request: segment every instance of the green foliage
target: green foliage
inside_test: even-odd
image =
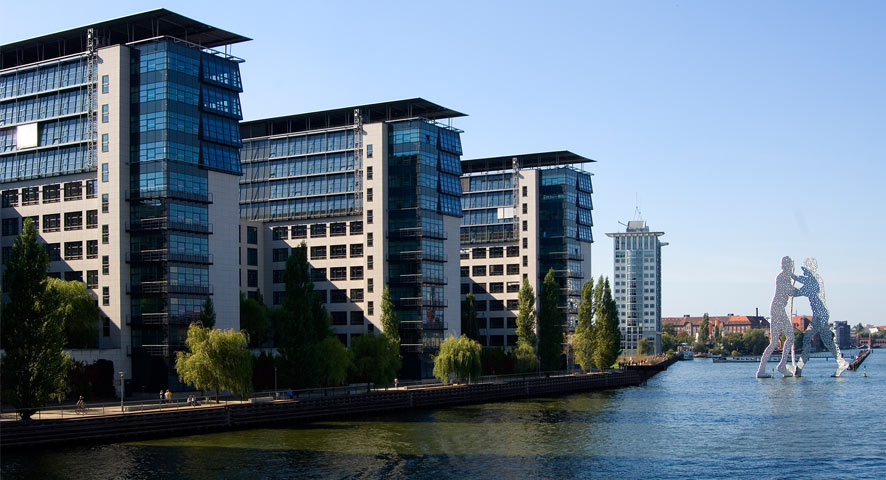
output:
[[[232,329],[224,330],[205,328],[194,322],[189,326],[186,342],[189,352],[178,351],[176,355],[175,368],[182,382],[191,385],[200,390],[215,390],[217,402],[219,389],[224,389],[243,396],[252,392],[252,364],[253,358],[247,347],[247,339],[245,334]]]
[[[594,305],[593,301],[594,293],[594,283],[593,279],[589,279],[582,287],[581,292],[581,298],[578,310],[578,317],[575,332],[571,339],[572,346],[574,354],[574,361],[588,371],[593,364],[594,330],[593,320],[594,310]]]
[[[738,351],[740,355],[744,349],[744,345],[741,333],[735,332],[731,332],[726,334],[723,338],[722,345],[724,350],[728,352]]]
[[[70,359],[63,351],[65,332],[62,318],[54,313],[58,309],[47,292],[47,273],[49,258],[43,245],[38,243],[36,229],[31,219],[25,219],[22,233],[15,240],[6,266],[5,277],[11,302],[4,306],[2,331],[0,341],[5,351],[2,360],[2,382],[0,392],[3,401],[23,410],[18,413],[24,419],[28,419],[51,398],[62,400],[64,392],[66,375],[70,367]]]
[[[534,292],[528,281],[528,279],[524,278],[518,297],[518,315],[516,320],[517,328],[518,346],[521,344],[526,344],[534,348],[537,344],[537,338],[535,332],[536,325],[535,298]]]
[[[352,352],[347,349],[337,337],[327,337],[319,343],[316,349],[319,360],[318,374],[321,386],[325,387],[338,386],[345,378],[352,365]]]
[[[554,276],[554,272],[551,268],[544,278],[541,295],[541,307],[538,317],[538,350],[541,369],[548,371],[560,369],[563,338],[563,318],[558,306],[559,302],[559,285]]]
[[[514,369],[515,373],[520,373],[533,372],[538,370],[539,366],[538,360],[535,349],[531,344],[518,342],[517,348],[513,350],[514,360]]]
[[[698,353],[706,353],[708,350],[708,346],[704,343],[703,343],[699,341],[693,344],[693,350]]]
[[[332,335],[329,316],[314,289],[314,285],[310,278],[307,259],[307,245],[303,243],[294,249],[287,261],[284,277],[286,288],[286,295],[277,320],[276,338],[281,359],[282,374],[289,383],[297,388],[306,388],[318,385],[320,364],[316,349],[317,345],[325,338]]]
[[[200,321],[201,325],[205,328],[214,328],[216,321],[216,314],[214,310],[214,306],[213,302],[211,298],[207,296],[202,306],[200,317]]]
[[[394,344],[399,347],[400,343],[399,328],[399,320],[398,320],[393,299],[388,287],[384,287],[381,303],[381,315],[380,319],[384,335]]]
[[[479,340],[479,324],[477,314],[477,309],[475,297],[469,292],[462,303],[461,320],[461,328],[462,334],[474,340]]]
[[[676,350],[678,344],[676,340],[676,336],[672,334],[667,332],[663,332],[661,338],[661,347],[664,352]]]
[[[710,321],[708,313],[704,313],[702,321],[699,327],[698,334],[698,340],[701,344],[706,345],[710,342]]]
[[[744,347],[743,352],[750,355],[761,355],[769,343],[769,339],[762,329],[750,329],[745,331],[742,337],[742,342]]]
[[[479,343],[463,335],[459,338],[449,337],[441,344],[438,355],[434,356],[434,362],[433,375],[445,383],[449,382],[450,378],[454,378],[457,383],[469,382],[480,376],[481,368],[481,354],[482,348]]]
[[[399,351],[399,346],[383,335],[364,334],[351,339],[351,349],[353,353],[353,363],[351,369],[352,376],[357,380],[382,386],[388,386],[393,384],[393,380],[396,376],[401,366],[401,359]]]
[[[511,353],[500,347],[483,347],[481,353],[481,366],[483,375],[502,375],[514,373],[514,359]]]
[[[63,326],[65,338],[65,347],[70,348],[93,348],[97,347],[99,331],[99,310],[94,298],[87,289],[85,283],[78,281],[68,281],[52,278],[47,278],[47,304],[55,307],[53,314],[57,315]]]
[[[674,324],[667,323],[662,326],[662,334],[667,333],[673,336],[676,336],[676,328]]]
[[[599,302],[596,302],[596,289],[595,293],[595,303],[597,303],[594,333],[595,337],[593,357],[595,364],[601,371],[613,365],[621,352],[620,346],[621,338],[616,304],[612,296],[608,278],[598,283],[597,288],[602,290]]]
[[[715,325],[714,332],[714,342],[718,344],[722,342],[722,333],[720,325]]]
[[[650,355],[654,354],[654,346],[645,338],[641,338],[638,342],[638,350],[641,355]]]
[[[259,347],[264,344],[267,339],[270,322],[270,315],[266,306],[259,300],[247,298],[245,294],[240,292],[240,323],[241,329],[247,333],[250,347],[255,348]]]

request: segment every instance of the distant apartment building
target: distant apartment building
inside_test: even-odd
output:
[[[625,354],[638,354],[638,341],[643,338],[652,343],[657,354],[661,351],[661,247],[668,245],[658,239],[665,233],[658,231],[650,231],[645,221],[628,221],[625,232],[607,233],[606,235],[614,239],[614,279],[611,286],[619,314],[619,322],[622,339],[622,349]]]
[[[460,240],[461,289],[462,301],[469,292],[476,298],[480,331],[480,342],[485,346],[511,347],[516,345],[516,317],[518,313],[518,293],[524,278],[528,279],[538,298],[545,274],[552,268],[560,290],[560,306],[566,331],[574,330],[581,287],[591,274],[592,218],[592,173],[573,167],[594,162],[568,151],[554,151],[541,153],[463,160],[461,184],[463,193],[461,201],[463,213]]]
[[[267,305],[280,305],[285,294],[284,265],[292,249],[305,242],[314,284],[331,315],[334,331],[346,346],[356,336],[381,330],[380,315],[383,289],[389,286],[400,325],[403,378],[430,378],[433,358],[445,336],[460,336],[459,269],[459,227],[461,220],[461,131],[444,122],[464,115],[420,98],[409,99],[244,122],[239,126],[243,141],[240,189],[241,289],[253,296],[260,290]]]
[[[2,247],[4,263],[25,218],[32,218],[50,256],[50,276],[84,281],[101,309],[100,337],[95,350],[72,352],[76,360],[110,359],[135,390],[155,391],[179,386],[173,367],[175,351],[183,349],[188,324],[198,317],[205,298],[214,298],[219,328],[239,327],[236,240],[240,137],[238,130],[241,84],[238,58],[218,50],[249,39],[163,9],[159,9],[0,46],[0,189],[2,193]]]
[[[852,345],[851,329],[847,321],[834,321],[835,341],[836,346],[841,349],[849,349]]]
[[[752,329],[764,329],[768,337],[769,331],[769,322],[762,316],[737,315],[731,314],[723,316],[709,316],[709,329],[708,333],[712,339],[718,326],[722,335],[730,333],[738,333],[742,334],[746,331]],[[699,330],[703,320],[703,316],[695,316],[685,315],[681,317],[661,317],[661,325],[673,325],[677,332],[685,332],[694,340],[698,339]]]

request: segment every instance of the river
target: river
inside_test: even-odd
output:
[[[452,478],[684,478],[886,478],[886,350],[875,350],[865,363],[868,372],[846,372],[842,378],[832,378],[835,362],[813,359],[801,378],[754,379],[756,363],[713,364],[710,359],[679,362],[641,387],[552,398],[543,398],[368,417],[358,420],[331,421],[301,426],[258,429],[137,442],[2,453],[0,469],[3,479],[38,478],[212,479],[217,478]]]

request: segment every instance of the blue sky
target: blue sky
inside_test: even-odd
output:
[[[768,313],[781,256],[791,254],[799,265],[806,256],[817,256],[833,320],[886,324],[877,302],[886,288],[886,228],[883,223],[886,132],[886,3],[873,1],[834,2],[682,1],[544,2],[183,2],[168,9],[255,39],[232,50],[245,59],[243,105],[246,118],[251,119],[418,96],[470,115],[453,121],[463,131],[465,158],[565,149],[594,159],[595,213],[593,275],[612,275],[612,242],[605,235],[633,217],[637,198],[643,217],[653,229],[666,231],[663,270],[663,315]],[[163,6],[134,0],[85,9],[77,2],[7,3],[0,25],[0,44]],[[794,307],[801,313],[810,313],[807,301],[798,298]]]

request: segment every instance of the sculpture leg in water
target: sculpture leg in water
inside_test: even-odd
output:
[[[792,283],[794,277],[793,273],[793,260],[786,255],[781,262],[782,270],[776,278],[776,288],[770,311],[770,342],[764,351],[756,376],[758,378],[767,378],[771,376],[766,373],[768,359],[779,343],[779,337],[783,333],[787,336],[792,335],[792,325],[785,310],[789,300],[794,291]],[[787,357],[784,351],[779,366],[779,371],[786,376],[792,376],[792,373],[784,365]]]
[[[778,365],[777,370],[785,376],[787,377],[794,376],[793,368],[786,366],[786,363],[793,347],[794,340],[792,331],[784,331],[785,341],[783,348],[781,360]]]

